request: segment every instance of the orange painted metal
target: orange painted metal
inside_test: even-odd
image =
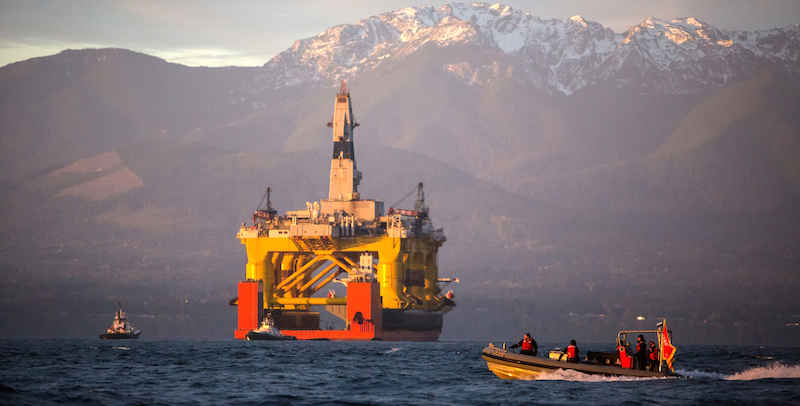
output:
[[[360,324],[359,320],[367,322],[379,330],[382,330],[382,314],[380,292],[380,287],[378,283],[360,282],[348,282],[347,296],[348,300],[347,315],[348,319],[353,321],[354,324]],[[360,318],[356,315],[360,313]]]
[[[346,330],[326,330],[318,329],[296,330],[282,329],[283,334],[293,336],[300,340],[362,341],[382,340],[387,341],[436,341],[441,331],[383,331],[383,310],[381,306],[380,284],[371,282],[349,282],[347,290],[347,311],[346,316],[351,327]],[[239,285],[239,324],[235,334],[236,339],[245,339],[247,332],[257,329],[259,324],[260,310],[262,305],[258,289],[258,282],[250,281],[241,281]]]
[[[259,281],[247,280],[249,281],[240,281],[238,285],[238,327],[234,334],[236,339],[245,339],[246,334],[252,330],[258,329],[260,321],[261,312],[260,310],[262,306],[259,293]]]
[[[349,282],[347,286],[347,318],[350,324],[350,330],[281,330],[284,334],[294,336],[301,340],[323,340],[346,341],[369,341],[375,339],[382,339],[383,334],[382,325],[382,314],[380,292],[380,284],[370,282]]]

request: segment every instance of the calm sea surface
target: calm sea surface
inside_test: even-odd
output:
[[[532,381],[503,381],[489,371],[479,353],[487,343],[460,342],[412,343],[369,342],[363,343],[321,342],[155,341],[110,341],[96,340],[0,340],[0,404],[16,405],[85,404],[122,405],[393,405],[494,405],[567,404],[571,405],[728,404],[800,404],[800,348],[726,347],[677,345],[676,371],[691,378],[677,379],[606,378],[575,373],[557,372]],[[601,345],[583,344],[581,350],[607,350]],[[553,349],[553,345],[540,342],[540,350]]]

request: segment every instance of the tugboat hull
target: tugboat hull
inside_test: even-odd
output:
[[[251,341],[257,340],[272,341],[294,340],[298,339],[294,336],[286,336],[288,335],[281,336],[277,336],[266,333],[260,333],[253,331],[246,334],[246,340]]]
[[[138,339],[139,337],[140,332],[138,331],[134,333],[112,333],[100,334],[99,337],[101,339]]]

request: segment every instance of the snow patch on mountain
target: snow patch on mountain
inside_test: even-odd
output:
[[[431,6],[409,7],[330,28],[316,36],[300,40],[268,62],[259,83],[277,88],[300,85],[313,86],[350,79],[390,61],[396,61],[415,53],[424,46],[448,47],[458,45],[471,45],[498,51],[503,61],[478,66],[469,60],[442,66],[443,71],[469,84],[486,84],[494,77],[509,76],[550,92],[560,92],[568,95],[584,87],[608,81],[617,86],[638,86],[667,93],[691,93],[721,87],[734,78],[745,78],[769,69],[785,73],[797,79],[800,48],[800,29],[798,25],[773,30],[750,32],[717,29],[691,16],[665,21],[652,17],[620,34],[577,15],[566,20],[544,20],[501,4],[469,3],[451,3],[436,10]],[[478,70],[491,73],[478,82],[473,81]]]

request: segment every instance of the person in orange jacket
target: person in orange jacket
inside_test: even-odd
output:
[[[564,349],[559,357],[559,362],[564,355],[568,356],[567,357],[567,362],[575,363],[579,363],[579,350],[577,346],[576,341],[573,339],[568,347]]]
[[[536,341],[531,337],[530,333],[526,333],[522,340],[510,347],[510,349],[521,347],[520,354],[527,355],[536,356],[538,352],[538,345]]]

